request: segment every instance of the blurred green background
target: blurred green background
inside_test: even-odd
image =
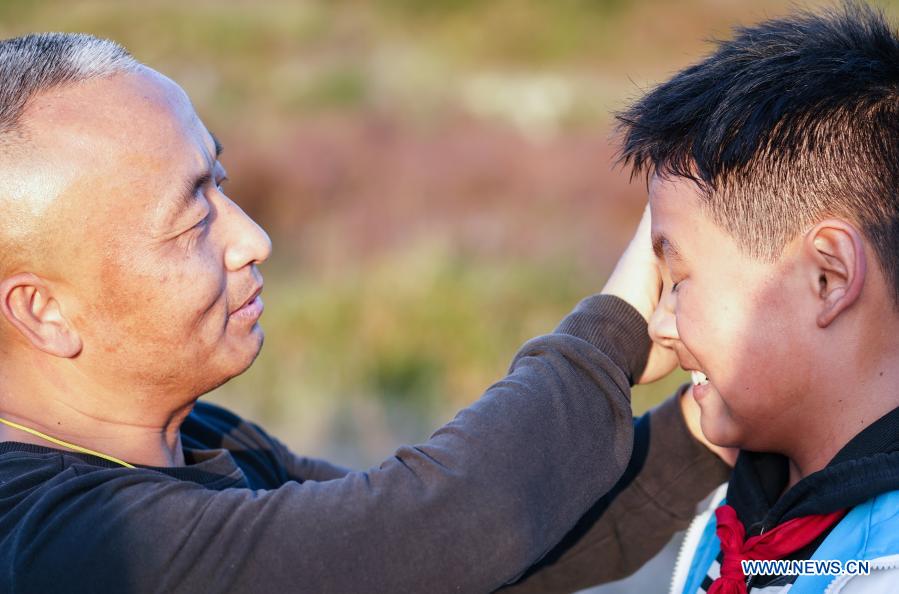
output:
[[[610,113],[709,50],[703,39],[728,36],[730,26],[785,13],[787,1],[536,0],[204,1],[163,0],[34,2],[4,0],[0,5],[3,37],[45,30],[82,31],[118,40],[142,61],[177,80],[191,96],[200,115],[226,146],[223,160],[231,177],[227,192],[269,231],[275,246],[273,259],[263,266],[266,344],[252,369],[208,396],[263,424],[299,452],[358,467],[376,464],[402,442],[421,440],[503,375],[518,346],[529,337],[550,331],[580,298],[598,290],[630,235],[645,201],[645,185],[615,166]],[[670,393],[685,376],[638,389],[634,401],[638,413]]]

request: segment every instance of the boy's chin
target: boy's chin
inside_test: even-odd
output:
[[[703,418],[700,422],[703,433],[711,444],[723,448],[733,448],[742,449],[742,441],[732,427],[725,427],[724,424],[716,421],[707,421]]]
[[[733,422],[713,388],[709,384],[703,398],[695,397],[697,385],[693,387],[694,397],[700,409],[700,427],[707,440],[714,445],[725,448],[741,448],[743,444],[743,431]]]

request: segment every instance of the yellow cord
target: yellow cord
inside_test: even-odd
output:
[[[18,424],[0,417],[0,422],[13,428],[23,431],[50,442],[75,451],[92,455],[118,464],[128,468],[134,468],[136,467],[115,457],[92,450],[54,438],[31,428]]]

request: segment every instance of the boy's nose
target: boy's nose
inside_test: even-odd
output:
[[[653,341],[667,348],[673,348],[675,342],[679,341],[674,312],[675,296],[666,286],[658,305],[650,318],[648,326],[649,335]]]

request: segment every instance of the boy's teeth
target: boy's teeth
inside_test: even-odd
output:
[[[708,378],[703,372],[699,371],[691,371],[692,381],[693,385],[703,385],[708,383]]]

